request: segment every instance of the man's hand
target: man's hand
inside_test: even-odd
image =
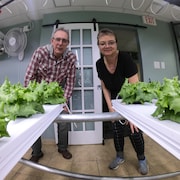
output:
[[[63,110],[69,113],[69,108],[68,110],[67,106],[63,106]]]

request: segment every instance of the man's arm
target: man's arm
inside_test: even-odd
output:
[[[38,58],[38,53],[35,51],[27,68],[25,75],[24,82],[24,86],[26,87],[29,83],[31,80],[35,80],[36,78],[35,76],[36,70],[38,66],[37,60]]]
[[[72,95],[73,90],[75,83],[76,70],[76,66],[74,62],[70,67],[69,65],[70,70],[69,68],[69,72],[67,76],[66,83],[64,89],[64,96],[66,99],[68,103],[69,99]]]

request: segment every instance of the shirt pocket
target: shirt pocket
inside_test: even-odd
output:
[[[45,65],[41,65],[38,70],[39,75],[44,78],[49,76],[52,72],[52,68],[49,67]]]

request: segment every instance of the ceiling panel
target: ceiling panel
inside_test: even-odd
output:
[[[17,24],[25,21],[26,19],[31,20],[37,20],[43,18],[43,15],[49,13],[65,12],[70,11],[98,11],[124,13],[142,16],[143,15],[149,15],[154,17],[159,20],[169,22],[173,21],[180,22],[180,7],[172,5],[172,1],[178,3],[180,0],[176,1],[170,0],[14,0],[13,2],[5,6],[1,9],[0,18],[0,28],[1,28]],[[10,0],[0,0],[0,7],[4,3]],[[167,3],[167,8],[162,8],[161,4],[165,4],[163,3]],[[152,1],[153,4],[151,8]]]
[[[70,4],[71,0],[53,0],[56,7],[69,6],[71,5],[71,2]]]
[[[12,16],[17,15],[22,13],[26,13],[28,11],[28,7],[25,3],[20,1],[21,2],[15,1],[11,3],[7,6],[11,11],[12,12]]]
[[[106,4],[106,0],[71,0],[71,5],[74,6],[86,6],[84,7],[91,6],[99,6],[103,7],[104,6],[108,6]],[[111,1],[110,3],[111,5],[112,0],[107,0],[107,2]]]
[[[1,8],[0,19],[0,20],[3,19],[5,19],[12,16],[10,12],[9,12],[7,8],[3,8],[2,10]]]
[[[6,27],[14,25],[23,23],[28,22],[29,22],[29,18],[26,16],[24,16],[20,18],[17,16],[11,16],[10,18],[6,18],[0,19],[0,29],[2,27]]]
[[[107,2],[110,2],[106,4],[106,2],[105,5],[107,6],[114,7],[118,7],[123,8],[124,7],[124,3],[128,0],[118,0],[120,1],[112,0],[108,0]],[[105,3],[106,1],[105,0],[104,0]]]

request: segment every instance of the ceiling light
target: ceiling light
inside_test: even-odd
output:
[[[22,3],[24,6],[26,10],[27,11],[28,11],[28,7],[26,3],[23,1],[22,2]]]
[[[5,7],[10,14],[12,14],[12,11],[7,7]]]
[[[165,13],[168,8],[169,4],[170,3],[160,0],[153,0],[150,6],[150,9],[153,14],[157,15],[161,15]]]
[[[43,6],[44,8],[47,4],[48,0],[45,0],[43,4]]]
[[[10,2],[14,2],[12,0],[3,4],[1,3],[3,2],[0,2],[0,6],[4,7],[11,15],[12,13],[12,12],[7,6]]]
[[[143,5],[145,0],[142,0],[142,1],[138,8],[135,8],[134,5],[134,0],[131,0],[131,6],[134,11],[135,9],[135,11],[140,9]]]
[[[145,1],[146,0],[142,0],[142,1],[138,8],[135,8],[134,5],[134,0],[131,0],[131,6],[133,10],[139,10],[143,5]]]
[[[111,0],[105,0],[107,7],[111,2]]]

